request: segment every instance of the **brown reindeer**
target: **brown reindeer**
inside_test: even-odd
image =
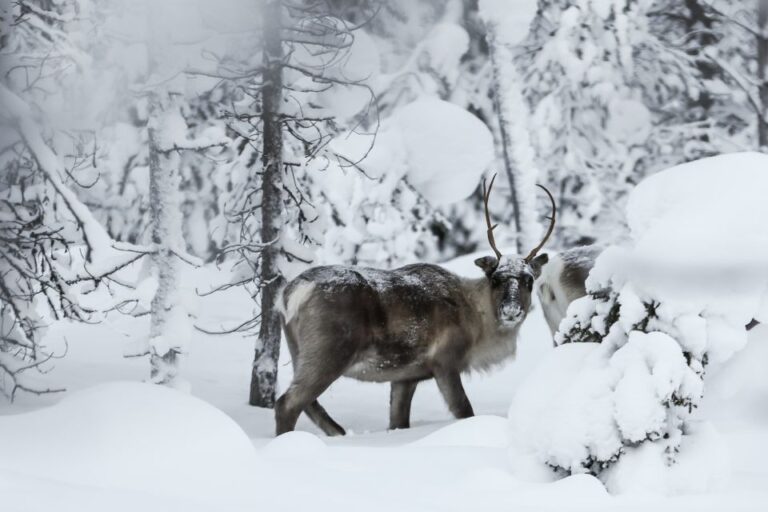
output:
[[[537,256],[554,229],[556,209],[552,195],[543,187],[552,204],[551,222],[545,237],[527,256],[503,256],[496,246],[488,205],[495,175],[487,189],[483,183],[487,237],[495,256],[481,257],[474,262],[486,273],[482,279],[466,279],[434,264],[415,264],[389,271],[369,268],[342,266],[315,267],[304,272],[286,286],[281,300],[283,326],[294,367],[294,375],[290,386],[277,402],[275,410],[277,435],[293,430],[302,411],[328,435],[344,435],[344,429],[330,417],[316,399],[341,375],[365,381],[391,382],[389,429],[409,427],[411,402],[417,383],[433,377],[450,410],[457,419],[472,416],[473,410],[462,385],[460,374],[473,369],[485,369],[515,354],[518,331],[529,310],[534,281],[548,259],[546,254]]]

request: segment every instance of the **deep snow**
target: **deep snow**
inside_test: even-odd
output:
[[[758,219],[768,216],[768,209],[760,191],[768,186],[765,172],[768,156],[757,153],[737,153],[702,159],[664,170],[643,181],[630,193],[627,210],[630,230],[628,241],[602,251],[587,281],[588,295],[572,303],[555,339],[564,345],[553,352],[513,400],[511,419],[513,446],[540,464],[573,472],[595,473],[611,492],[646,491],[681,493],[723,488],[728,480],[727,451],[716,427],[694,413],[708,395],[710,375],[748,344],[746,326],[753,318],[763,322],[768,285],[768,241]]]
[[[192,387],[192,397],[139,382],[148,376],[148,360],[122,358],[125,345],[147,335],[147,318],[132,319],[115,315],[100,325],[57,323],[49,330],[48,343],[68,342],[68,354],[47,377],[69,389],[63,395],[21,396],[13,405],[0,405],[0,493],[4,511],[39,510],[145,510],[332,510],[576,510],[764,510],[768,502],[768,468],[768,378],[763,370],[768,362],[768,327],[759,327],[751,333],[749,346],[725,365],[712,369],[706,397],[698,413],[718,437],[723,475],[715,488],[704,487],[694,495],[664,495],[655,490],[611,496],[597,479],[582,474],[554,482],[554,475],[508,448],[507,410],[517,390],[538,393],[532,383],[520,385],[533,368],[553,351],[548,329],[537,307],[523,327],[516,360],[490,373],[465,376],[466,389],[478,416],[457,423],[450,416],[433,383],[421,383],[414,399],[412,429],[387,433],[388,386],[341,379],[320,398],[324,406],[352,434],[343,438],[326,438],[303,416],[295,432],[274,440],[272,412],[246,406],[253,338],[234,335],[215,337],[195,332],[183,370]],[[196,323],[209,329],[233,324],[251,307],[239,289],[201,299]],[[478,274],[469,255],[448,264],[451,269],[474,276]],[[189,270],[189,282],[210,283],[212,268]],[[290,363],[284,349],[278,378],[283,389],[291,377]]]

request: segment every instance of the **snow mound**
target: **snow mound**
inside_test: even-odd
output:
[[[552,466],[566,468],[577,473],[586,471],[580,464],[592,453],[598,454],[604,460],[610,460],[621,448],[621,440],[616,428],[612,411],[611,378],[607,371],[600,371],[602,359],[599,344],[566,344],[549,353],[517,390],[509,411],[510,429],[510,438],[513,450],[524,456],[530,455],[539,462]]]
[[[651,176],[641,182],[631,193],[627,208],[627,218],[634,242],[635,252],[647,257],[676,264],[690,263],[690,256],[716,265],[768,260],[768,232],[764,225],[768,212],[768,204],[765,200],[765,192],[768,188],[768,154],[745,152],[717,156],[683,164]]]
[[[304,456],[323,452],[328,448],[320,438],[310,433],[301,431],[293,431],[282,434],[270,442],[264,447],[264,451],[267,455],[280,458],[285,457]]]
[[[254,461],[254,449],[249,439],[235,422],[219,410],[196,398],[161,386],[139,383],[116,382],[101,385],[70,395],[54,406],[27,414],[0,417],[0,468],[48,479],[101,487],[158,490],[183,493],[191,488],[230,488]]]
[[[667,464],[663,446],[655,443],[645,443],[628,452],[615,464],[608,469],[603,476],[607,487],[614,493],[660,492],[664,494],[678,494],[711,492],[725,489],[730,475],[730,456],[726,445],[720,435],[711,423],[691,423],[688,428],[688,433],[683,438],[675,463],[671,465]]]
[[[608,499],[609,496],[603,484],[594,476],[583,474],[573,475],[555,482],[551,486],[553,491],[564,494],[572,498],[571,503],[595,501],[599,502]]]
[[[496,416],[476,416],[461,420],[438,430],[412,443],[412,446],[428,447],[443,446],[463,446],[500,448],[508,446],[507,431],[507,423],[504,418]]]
[[[768,188],[768,155],[748,152],[722,155],[684,164],[654,175],[641,182],[629,197],[627,216],[634,244],[630,254],[625,256],[626,278],[644,284],[640,289],[651,289],[667,297],[691,304],[696,310],[715,309],[725,314],[739,316],[738,322],[746,323],[752,318],[768,320],[768,265],[768,232],[764,225],[768,210],[765,192]]]
[[[709,369],[704,407],[717,407],[717,412],[724,417],[744,419],[750,417],[759,420],[768,420],[768,408],[762,405],[768,403],[768,378],[765,370],[768,366],[768,344],[764,341],[754,341],[747,344],[744,349],[739,352],[725,364],[717,365],[711,365]],[[768,339],[768,325],[760,325],[750,332],[762,340]]]

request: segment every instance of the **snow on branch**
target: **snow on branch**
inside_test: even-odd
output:
[[[732,23],[756,37],[768,37],[768,35],[764,34],[758,26],[749,24],[748,22],[737,19],[734,15],[727,13],[717,8],[712,1],[704,1],[703,3],[710,12],[728,22]],[[743,11],[739,11],[745,14],[745,19],[750,16]]]
[[[52,359],[58,357],[48,353],[44,358],[38,358],[32,361],[24,361],[14,357],[7,353],[0,351],[0,391],[8,400],[13,401],[16,395],[19,391],[40,395],[50,393],[57,393],[65,391],[65,388],[42,387],[34,386],[22,378],[24,372],[31,370],[43,371],[42,366]]]
[[[14,123],[40,171],[67,207],[82,234],[84,243],[86,247],[85,260],[82,271],[68,277],[68,283],[90,279],[98,280],[127,266],[147,254],[154,253],[154,248],[123,244],[116,244],[88,208],[62,180],[63,168],[57,156],[46,143],[33,123],[31,112],[24,101],[4,86],[0,84],[0,102],[6,106],[5,114]]]
[[[200,152],[215,148],[224,148],[228,146],[229,142],[228,140],[211,140],[207,138],[200,138],[182,142],[175,142],[169,146],[157,148],[163,153],[186,151],[195,151]]]
[[[714,52],[706,52],[705,55],[711,62],[725,72],[745,94],[750,104],[757,115],[768,122],[768,117],[766,117],[765,109],[762,105],[762,102],[759,97],[757,89],[758,85],[748,77],[739,72],[732,66],[723,59],[718,57]]]

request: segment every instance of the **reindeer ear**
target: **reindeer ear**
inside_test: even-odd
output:
[[[490,256],[487,256],[476,259],[474,263],[483,270],[486,276],[490,277],[498,266],[498,261],[496,257]]]
[[[532,269],[534,274],[534,278],[540,277],[542,270],[543,266],[547,264],[549,260],[549,257],[547,253],[544,253],[537,256],[531,261],[530,265]]]

